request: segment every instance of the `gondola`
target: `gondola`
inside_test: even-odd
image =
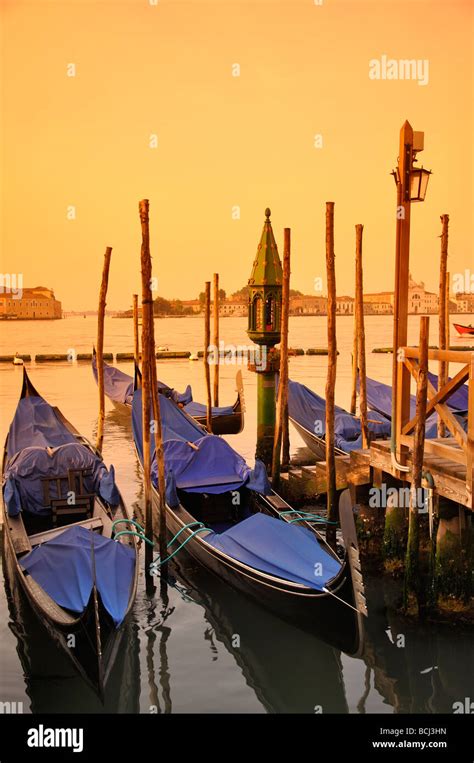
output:
[[[366,609],[351,502],[348,491],[342,495],[340,503],[341,523],[346,549],[343,559],[327,544],[314,525],[315,517],[292,509],[269,485],[264,465],[257,460],[253,471],[238,453],[222,438],[206,433],[181,409],[160,394],[160,405],[166,478],[166,526],[173,539],[168,543],[170,556],[184,551],[224,581],[291,623],[312,631],[338,648],[353,654],[362,647],[362,619]],[[139,460],[143,464],[142,439],[142,408],[141,389],[137,389],[133,395],[132,422],[135,446]],[[157,463],[153,456],[151,467],[154,506],[159,512],[159,497],[157,489]]]
[[[290,380],[288,386],[288,407],[289,419],[307,446],[316,456],[320,460],[326,460],[326,444],[324,436],[326,427],[325,421],[326,415],[326,401],[305,385]],[[339,406],[335,406],[335,419],[334,423],[335,437],[335,446],[334,450],[336,455],[343,455],[362,447],[362,436],[360,419]],[[390,423],[385,416],[380,413],[375,412],[369,417],[368,426],[371,439],[385,439],[389,437],[391,428]]]
[[[474,335],[474,326],[470,325],[467,326],[460,324],[455,323],[453,324],[459,335],[463,336],[464,335]]]
[[[217,435],[232,434],[237,434],[243,430],[244,424],[244,414],[245,408],[242,375],[240,371],[236,375],[237,393],[237,398],[232,406],[212,407],[212,432]],[[108,398],[119,408],[131,409],[135,380],[129,375],[119,369],[104,362],[104,391]],[[179,393],[160,381],[158,383],[159,392],[172,400],[181,407],[199,424],[205,427],[207,423],[207,409],[204,404],[193,401],[191,388],[189,384],[183,393]],[[94,350],[92,361],[92,368],[94,377],[97,383],[97,376],[96,355]]]
[[[5,443],[2,472],[2,486],[4,525],[4,551],[12,587],[16,579],[23,590],[32,608],[51,636],[63,649],[81,674],[101,697],[117,653],[122,628],[135,600],[138,575],[136,538],[130,532],[130,516],[115,484],[113,466],[107,469],[98,452],[65,418],[57,408],[51,406],[37,392],[24,369],[21,396]]]

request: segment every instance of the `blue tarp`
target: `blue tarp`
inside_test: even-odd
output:
[[[464,384],[447,399],[447,406],[457,413],[462,414],[467,414],[468,410],[468,388],[467,384]],[[429,380],[436,390],[438,389],[438,376],[428,371],[428,376]],[[452,381],[450,377],[448,381]]]
[[[59,536],[36,547],[20,560],[20,564],[58,605],[74,612],[82,613],[88,604],[93,586],[92,543],[94,550],[97,589],[105,608],[112,618],[117,628],[122,622],[128,607],[131,587],[135,571],[135,553],[133,549],[82,527],[72,527],[64,530]]]
[[[129,405],[131,405],[133,396],[134,384],[132,377],[115,367],[104,363],[104,386],[105,394],[113,401]],[[176,403],[184,406],[184,411],[193,417],[205,417],[207,414],[207,405],[193,401],[192,388],[188,384],[183,394],[178,392],[162,382],[158,381],[159,392],[170,398]],[[233,406],[221,406],[219,407],[212,407],[212,417],[218,417],[233,414]],[[97,383],[97,378],[96,357],[93,355],[92,366],[94,377]]]
[[[41,396],[29,396],[20,400],[9,430],[7,448],[7,457],[10,458],[24,448],[32,446],[53,447],[77,441],[60,420],[52,407]]]
[[[41,478],[66,475],[69,469],[90,469],[92,474],[84,479],[85,489],[91,493],[100,493],[105,500],[112,504],[118,504],[119,497],[115,484],[113,466],[108,473],[104,462],[86,446],[78,442],[74,435],[68,430],[55,411],[42,397],[34,395],[20,399],[9,430],[7,445],[7,460],[4,476],[5,480],[4,497],[9,515],[14,516],[22,509],[30,513],[48,514],[51,509],[44,509],[44,500]],[[50,495],[52,499],[58,498],[55,484],[50,484]],[[63,484],[64,495],[67,491],[67,485]]]
[[[263,463],[257,460],[255,469],[251,470],[242,457],[223,439],[215,436],[206,435],[194,443],[195,447],[182,440],[170,440],[164,444],[165,472],[167,487],[167,503],[171,506],[178,506],[176,488],[195,493],[219,494],[237,490],[244,486],[249,489],[264,494],[269,494],[271,490]],[[157,465],[154,459],[152,466],[152,480],[157,486]]]
[[[246,519],[222,533],[213,533],[202,537],[207,543],[249,566],[283,579],[303,584],[320,591],[340,571],[341,563],[328,554],[309,530],[260,513]]]
[[[317,436],[324,439],[325,429],[326,403],[324,399],[304,385],[290,380],[288,386],[288,406],[289,416],[306,429]],[[335,444],[341,450],[348,452],[362,447],[362,438],[360,420],[338,406],[335,406]],[[385,417],[374,412],[370,415],[369,430],[372,439],[390,436],[390,424]]]
[[[244,485],[250,489],[265,494],[269,493],[270,489],[264,465],[257,460],[254,471],[250,469],[242,457],[223,439],[214,435],[206,434],[204,429],[183,411],[166,398],[160,395],[160,408],[167,489],[167,503],[172,506],[177,505],[176,487],[190,492],[213,493],[221,493],[231,490],[237,490]],[[132,424],[135,443],[141,460],[143,460],[142,447],[142,413],[141,390],[137,390],[134,395],[132,410]],[[152,433],[152,480],[157,484],[157,468],[154,453],[154,438]],[[188,443],[194,443],[194,448]]]
[[[160,406],[160,413],[162,425],[162,434],[163,442],[174,439],[180,439],[193,442],[202,437],[205,432],[204,427],[197,423],[180,408],[171,401],[162,395],[159,396]],[[134,394],[132,408],[132,425],[135,443],[141,460],[143,459],[142,448],[142,390],[138,389]],[[154,450],[154,437],[152,433],[152,453]]]
[[[104,362],[104,391],[108,398],[116,402],[131,405],[134,391],[134,381],[132,377],[119,369]],[[171,398],[177,403],[185,405],[192,401],[192,390],[189,384],[184,393],[179,393],[158,379],[158,387],[160,392]],[[97,383],[97,375],[96,356],[93,354],[92,367],[94,377]]]
[[[93,494],[100,494],[104,500],[115,506],[119,503],[119,496],[115,483],[113,465],[108,472],[104,462],[84,445],[76,441],[53,448],[34,446],[25,448],[18,453],[8,462],[5,472],[6,483],[4,496],[9,515],[14,517],[22,509],[32,514],[47,515],[51,512],[50,508],[44,506],[44,500],[42,478],[66,476],[62,483],[62,497],[66,496],[68,490],[67,473],[69,469],[79,470],[90,470],[90,474],[83,477],[85,492]],[[51,500],[59,498],[56,483],[49,484]]]
[[[392,386],[367,377],[366,381],[367,399],[368,405],[372,412],[371,417],[377,412],[391,420],[392,410]],[[437,438],[437,415],[434,411],[427,419],[425,436],[429,439]],[[451,410],[462,427],[466,430],[467,422],[461,416],[462,409],[457,409],[450,405]],[[416,411],[416,399],[415,395],[410,395],[410,418],[414,418]],[[437,388],[437,377],[433,374],[429,374],[431,383]],[[453,394],[456,404],[463,402],[463,393],[457,397]]]

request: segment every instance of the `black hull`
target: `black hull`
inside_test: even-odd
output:
[[[2,500],[2,508],[4,522],[3,543],[3,557],[5,574],[11,589],[17,584],[23,593],[32,610],[51,637],[68,656],[80,674],[101,697],[117,654],[124,623],[117,629],[103,606],[98,594],[96,604],[92,595],[84,612],[79,616],[67,612],[54,604],[39,586],[35,589],[31,588],[19,562],[20,557],[15,550],[8,518],[6,507]],[[138,556],[137,543],[133,537],[131,544],[135,553],[135,574],[131,585],[127,610],[125,614],[124,621],[129,615],[135,599],[138,580]],[[59,409],[54,408],[55,415],[67,429],[92,451],[96,452],[92,445],[85,439],[63,415]],[[21,398],[39,395],[30,380],[24,368]],[[115,518],[128,518],[128,513],[120,495]],[[3,456],[2,474],[5,470],[8,437]],[[70,646],[72,636],[74,645]]]
[[[318,460],[326,461],[326,445],[325,440],[312,433],[292,418],[289,419],[302,438],[306,445],[316,456]],[[338,448],[334,449],[336,455],[348,455]]]
[[[212,433],[218,435],[226,435],[237,434],[241,432],[243,428],[243,416],[241,412],[237,412],[232,414],[211,418]],[[193,417],[195,421],[203,426],[207,426],[207,417]]]
[[[24,584],[24,575],[18,572],[16,557],[5,533],[3,548],[4,572],[9,587],[12,591],[15,585],[19,586],[25,601],[54,642],[68,658],[76,670],[98,695],[102,695],[104,687],[112,670],[118,651],[122,634],[122,628],[115,629],[111,619],[101,606],[99,611],[101,631],[102,655],[102,668],[100,672],[97,653],[94,648],[96,640],[94,611],[91,603],[74,624],[62,625],[46,615]],[[71,637],[73,637],[75,646],[71,647]]]
[[[278,580],[255,569],[246,566],[205,543],[205,537],[196,536],[184,547],[190,556],[221,579],[268,610],[288,622],[314,634],[334,647],[350,654],[359,653],[361,646],[360,616],[350,607],[354,606],[351,568],[347,561],[343,563],[340,573],[326,586],[331,593],[326,593],[293,584],[289,581]],[[167,506],[166,521],[168,531],[173,535],[192,519],[181,506],[176,511]],[[154,499],[159,510],[159,496],[154,488]],[[186,530],[182,533],[181,538],[187,537],[191,532]],[[344,601],[338,601],[333,594]]]

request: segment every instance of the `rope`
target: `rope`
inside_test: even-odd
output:
[[[150,571],[152,574],[156,574],[156,568],[171,560],[180,550],[186,546],[188,542],[192,539],[199,533],[204,531],[211,532],[211,530],[200,522],[194,521],[182,527],[169,542],[167,545],[167,549],[169,549],[183,531],[197,525],[199,526],[169,555],[162,560],[159,555],[156,558],[150,565]]]
[[[294,522],[303,521],[314,522],[330,524],[337,524],[337,522],[330,521],[320,515],[315,514],[313,513],[305,512],[295,509],[291,509],[280,512],[279,516],[282,517],[287,515],[296,513],[301,515],[297,517],[288,521],[288,525]]]
[[[148,539],[143,533],[139,533],[135,531],[131,530],[123,530],[125,531],[121,531],[114,536],[114,540],[117,540],[118,537],[125,535],[129,535],[137,537],[142,541],[144,541],[153,547],[154,546],[154,542]]]
[[[128,518],[123,518],[115,520],[112,524],[112,534],[114,531],[115,526],[119,523],[123,523],[123,522],[132,524],[133,525],[138,528],[140,532],[144,534],[145,532],[144,528],[137,522],[135,520]]]

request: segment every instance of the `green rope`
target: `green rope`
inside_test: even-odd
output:
[[[138,528],[140,532],[144,534],[145,532],[144,528],[137,522],[135,520],[127,518],[116,519],[112,524],[112,534],[114,531],[115,526],[119,523],[123,523],[123,522],[132,524],[133,525]]]
[[[121,531],[114,536],[114,540],[117,540],[118,537],[125,535],[129,535],[137,537],[141,540],[144,541],[153,547],[154,543],[146,537],[143,533],[139,533],[135,531],[131,530],[123,530],[125,531]]]
[[[316,522],[323,522],[327,524],[337,524],[337,522],[330,521],[320,515],[315,514],[301,511],[296,509],[292,509],[280,512],[279,516],[282,517],[287,515],[296,513],[301,515],[293,519],[288,522],[289,524],[295,522],[301,521]]]
[[[169,548],[184,530],[189,528],[197,524],[199,527],[194,530],[189,537],[184,540],[174,551],[162,560],[157,556],[150,566],[150,572],[154,575],[153,570],[169,561],[192,539],[199,533],[205,531],[212,531],[197,520],[182,527],[168,543],[166,548]]]
[[[317,516],[318,515],[305,514],[304,516],[298,517],[290,520],[286,523],[290,524],[303,521],[312,524],[336,524],[336,523],[328,521],[324,519]]]

